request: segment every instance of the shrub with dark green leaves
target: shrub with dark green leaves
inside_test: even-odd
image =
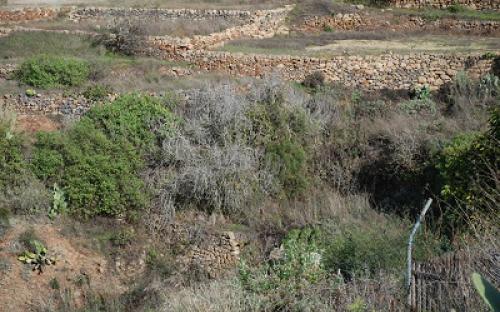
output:
[[[278,181],[286,196],[291,197],[299,195],[306,190],[308,183],[308,157],[307,153],[310,142],[309,137],[312,125],[306,115],[306,111],[299,107],[288,106],[281,95],[278,94],[274,97],[270,96],[263,102],[251,107],[247,114],[251,124],[251,134],[249,137],[250,144],[259,147],[264,147],[265,151],[264,160],[270,171],[276,174]]]
[[[17,73],[17,78],[24,83],[31,86],[42,88],[50,88],[64,86],[78,86],[87,80],[90,73],[90,67],[88,63],[81,59],[47,55],[41,55],[27,59],[22,63]]]
[[[119,97],[110,105],[103,105],[90,110],[83,119],[88,119],[99,129],[105,133],[107,137],[114,141],[119,141],[124,140],[130,143],[142,153],[151,152],[154,147],[160,144],[163,139],[173,133],[176,122],[176,118],[166,106],[172,106],[175,101],[174,97],[167,97],[162,100],[156,99],[152,97],[134,94]]]
[[[293,141],[283,141],[285,142],[271,143],[267,146],[266,154],[266,158],[272,168],[277,168],[277,176],[288,196],[293,196],[302,194],[307,189],[308,183],[306,154],[303,147],[299,144]]]
[[[58,183],[65,192],[71,212],[89,218],[97,215],[110,216],[133,215],[146,204],[148,196],[139,174],[144,165],[148,153],[153,151],[155,142],[159,140],[155,135],[166,135],[174,123],[173,115],[159,102],[151,98],[138,95],[128,95],[120,98],[111,104],[95,107],[67,132],[57,133],[39,133],[32,159],[33,172],[48,184]]]
[[[496,56],[493,60],[491,71],[493,75],[499,77],[500,79],[500,56]]]
[[[443,181],[441,195],[452,204],[444,211],[445,224],[458,232],[465,230],[470,226],[477,226],[478,222],[492,218],[494,223],[498,222],[499,216],[495,211],[500,200],[498,189],[498,178],[500,171],[500,161],[498,155],[500,155],[500,108],[496,107],[492,111],[490,119],[490,129],[485,133],[467,133],[456,137],[440,151],[437,167]]]
[[[399,231],[395,232],[387,229],[384,231],[381,226],[374,226],[370,228],[361,228],[356,225],[347,227],[346,225],[338,234],[332,236],[328,241],[326,255],[326,264],[327,268],[333,271],[340,269],[342,273],[348,276],[359,273],[364,274],[368,273],[373,274],[380,270],[387,269],[389,270],[401,268],[404,262],[405,247],[405,242],[406,238],[403,233]]]
[[[325,83],[325,78],[326,80],[324,73],[320,71],[316,71],[306,76],[302,84],[305,87],[314,90],[323,87]],[[324,31],[330,32],[334,30],[329,26],[325,26]]]
[[[50,200],[49,192],[45,188],[33,175],[30,171],[28,163],[24,160],[23,149],[24,141],[22,137],[19,133],[14,132],[9,122],[0,119],[0,207],[7,209],[14,213],[21,214],[29,214],[44,210],[48,207]]]
[[[94,85],[87,87],[85,91],[82,94],[85,98],[89,100],[96,101],[102,100],[106,98],[106,96],[112,92],[112,88],[110,86],[104,85]]]
[[[109,138],[88,119],[84,119],[66,133],[39,134],[33,157],[33,170],[37,176],[51,184],[57,181],[62,187],[67,197],[71,212],[89,218],[96,215],[117,216],[124,214],[129,210],[133,211],[142,208],[146,202],[146,198],[143,184],[137,174],[144,164],[134,147],[125,141],[115,142]]]

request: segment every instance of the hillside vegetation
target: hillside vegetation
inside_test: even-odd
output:
[[[98,0],[79,5],[128,6],[128,10],[83,10],[81,21],[62,10],[55,15],[31,18],[32,11],[4,12],[0,39],[0,309],[41,312],[262,311],[290,312],[323,311],[409,311],[408,294],[419,294],[418,311],[489,311],[475,291],[469,277],[475,270],[497,288],[500,184],[500,65],[497,11],[477,11],[454,4],[444,9],[396,9],[387,0],[307,0],[281,11],[222,13],[221,8],[242,9],[276,8],[295,1],[271,0],[207,0],[185,3],[175,0]],[[409,288],[406,284],[408,237],[428,198],[433,202],[414,239],[411,275],[419,282]],[[218,9],[201,12],[148,10],[143,8]],[[369,20],[361,27],[354,19]],[[257,31],[246,37],[242,30]],[[186,16],[200,19],[190,23]]]

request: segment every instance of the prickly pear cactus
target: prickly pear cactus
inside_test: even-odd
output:
[[[25,251],[20,255],[18,256],[18,260],[26,264],[32,265],[33,271],[38,271],[39,274],[43,273],[44,267],[47,265],[55,265],[56,261],[55,257],[47,257],[47,248],[40,242],[35,240],[30,243],[34,246],[34,251]]]
[[[472,273],[472,281],[476,289],[486,304],[490,307],[491,311],[497,312],[500,311],[500,292],[490,283],[483,277],[477,273]]]

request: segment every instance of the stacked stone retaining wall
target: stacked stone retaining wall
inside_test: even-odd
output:
[[[441,8],[445,8],[457,4],[468,7],[473,9],[484,10],[500,10],[500,0],[390,0],[391,4],[396,7],[413,8],[421,8],[428,7]]]
[[[348,87],[359,87],[369,90],[392,89],[408,89],[416,86],[429,85],[432,89],[436,89],[443,84],[452,80],[458,71],[467,71],[471,76],[475,77],[488,73],[491,67],[491,59],[482,59],[482,55],[466,55],[428,54],[424,53],[407,55],[388,54],[373,56],[337,56],[327,59],[298,56],[288,56],[232,53],[211,51],[190,51],[183,54],[173,55],[168,51],[163,51],[154,50],[158,57],[182,60],[194,64],[202,71],[218,71],[237,76],[263,77],[267,74],[276,73],[283,79],[287,80],[300,81],[310,74],[317,71],[323,72],[329,81],[338,82]]]
[[[49,8],[23,8],[25,9],[11,10],[0,10],[0,24],[7,23],[12,23],[30,21],[44,19],[50,19],[56,17],[61,13],[61,9]]]
[[[397,19],[392,21],[368,15],[352,14],[351,13],[343,14],[340,13],[332,16],[315,16],[306,18],[302,24],[297,27],[303,31],[313,32],[324,31],[324,29],[354,31],[382,30],[403,31],[445,31],[462,32],[484,34],[495,34],[500,35],[500,22],[494,21],[464,20],[445,18],[433,21],[427,20],[419,16],[407,16],[393,17]]]

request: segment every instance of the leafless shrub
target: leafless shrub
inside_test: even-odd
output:
[[[109,50],[117,53],[121,53],[125,55],[133,55],[140,54],[141,50],[145,46],[145,37],[147,33],[145,29],[144,22],[127,20],[119,21],[110,29],[111,34],[106,34],[97,39],[97,42],[101,43]]]
[[[291,109],[302,109],[306,113],[306,97],[298,91],[286,86],[275,78],[267,81],[253,84],[248,92],[242,93],[230,85],[220,85],[190,92],[187,100],[176,108],[176,113],[184,118],[183,126],[178,133],[164,141],[160,166],[166,169],[166,181],[161,188],[157,200],[157,207],[169,218],[174,217],[176,210],[191,206],[210,212],[219,211],[238,216],[245,210],[258,206],[262,199],[280,192],[280,184],[276,181],[278,172],[272,165],[264,161],[264,147],[253,145],[253,139],[258,133],[259,129],[253,129],[254,125],[247,115],[253,106],[262,103],[271,103],[279,99],[284,101],[285,105]],[[311,124],[316,124],[311,114],[306,115]]]
[[[0,206],[9,208],[14,214],[26,215],[47,212],[51,202],[51,197],[50,193],[41,182],[34,177],[29,175],[23,178],[24,184],[21,186],[10,187],[0,193]]]
[[[320,71],[316,71],[306,76],[302,84],[307,88],[313,89],[317,89],[324,86],[325,81],[325,77],[324,73]]]

